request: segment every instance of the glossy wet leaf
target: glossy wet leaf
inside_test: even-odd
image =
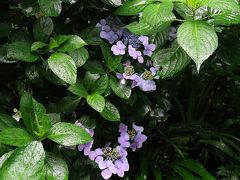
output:
[[[9,128],[14,128],[19,127],[19,124],[15,119],[8,115],[0,112],[0,130],[3,130]]]
[[[0,132],[0,143],[1,143],[13,146],[19,146],[17,147],[23,146],[32,141],[33,141],[33,137],[26,131],[24,129],[16,128],[8,128]]]
[[[44,166],[44,162],[45,154],[43,147],[41,143],[36,141],[33,141],[26,146],[18,148],[14,151],[11,155],[3,164],[1,169],[0,170],[0,179],[9,180],[18,180],[23,179],[34,180],[38,180],[42,179],[44,175],[42,171]]]
[[[83,66],[85,64],[89,57],[89,54],[86,48],[82,47],[78,49],[76,49],[74,50],[69,52],[70,57],[71,56],[75,63],[77,68]]]
[[[76,125],[70,123],[60,122],[55,124],[54,124],[50,131],[49,132],[47,138],[48,138],[55,142],[65,146],[72,146],[80,144],[84,144],[91,141],[92,139],[90,135],[82,128]]]
[[[113,104],[108,101],[107,100],[104,108],[102,112],[100,113],[102,117],[106,119],[106,120],[113,121],[120,121],[120,115],[118,110]]]
[[[116,78],[111,78],[110,80],[110,84],[111,88],[115,94],[121,98],[125,99],[129,99],[131,95],[131,87],[124,85],[120,84],[120,80],[119,82]]]
[[[54,16],[52,17],[58,16],[61,12],[62,8],[61,1],[59,0],[38,0],[39,5],[43,13],[47,15],[48,16]]]
[[[104,97],[99,94],[95,94],[97,93],[89,95],[87,97],[87,102],[89,105],[90,106],[94,109],[99,112],[102,112],[105,106],[105,101]]]

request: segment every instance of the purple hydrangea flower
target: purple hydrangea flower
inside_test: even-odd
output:
[[[134,59],[137,59],[139,63],[143,63],[144,61],[144,59],[143,59],[141,51],[138,51],[131,45],[128,46],[128,50],[129,56],[130,56]]]
[[[156,48],[156,45],[154,44],[149,44],[149,38],[146,36],[140,36],[139,39],[143,44],[144,46],[143,54],[147,56],[151,57],[153,52]]]
[[[108,146],[107,147],[101,148],[96,149],[95,151],[91,151],[89,155],[89,158],[97,163],[99,168],[102,170],[101,174],[104,179],[109,179],[113,174],[117,174],[118,176],[123,177],[125,172],[129,170],[129,164],[127,158],[127,152],[123,147],[119,146],[112,148]]]
[[[132,88],[136,87],[138,86],[141,90],[146,92],[151,91],[155,91],[156,89],[156,85],[154,81],[152,80],[146,80],[139,76],[136,76],[136,77],[133,82],[132,84]]]
[[[124,69],[124,73],[122,74],[118,73],[116,74],[117,78],[121,80],[120,83],[122,84],[126,84],[126,80],[133,80],[135,79],[134,75],[135,71],[133,66],[132,66],[130,62],[127,62],[123,65],[125,66]]]
[[[124,55],[125,53],[126,46],[121,42],[123,41],[118,41],[115,46],[114,44],[111,49],[111,51],[112,51],[114,55]]]
[[[108,31],[110,32],[105,31],[101,31],[100,33],[100,37],[103,39],[104,39],[108,40],[110,44],[112,44],[118,40],[118,35],[113,31]]]
[[[147,140],[147,136],[143,134],[142,133],[144,129],[142,126],[138,126],[134,124],[132,125],[132,129],[130,130],[128,130],[128,126],[124,125],[126,124],[121,123],[119,126],[120,138],[119,136],[118,141],[122,147],[127,148],[129,147],[133,150],[131,151],[136,151],[137,148],[141,148],[144,141],[145,142]]]
[[[111,26],[108,26],[106,21],[107,20],[103,19],[99,21],[101,22],[99,23],[97,23],[96,27],[101,28],[102,32],[103,31],[109,32],[111,28],[109,27]]]
[[[80,152],[83,151],[85,156],[88,156],[90,154],[93,143],[93,141],[89,142],[85,144],[78,145],[78,149]],[[94,133],[93,129],[89,129],[85,127],[78,121],[76,121],[75,124],[81,127],[87,131],[90,135],[92,138],[94,134]]]

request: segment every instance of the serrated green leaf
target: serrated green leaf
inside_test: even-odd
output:
[[[68,171],[68,167],[65,161],[54,154],[52,153],[46,153],[45,163],[46,177],[49,180],[67,180],[69,172]]]
[[[61,1],[59,0],[38,0],[39,5],[43,13],[47,15],[48,16],[54,16],[52,17],[58,16],[61,12],[62,8]]]
[[[125,86],[127,85],[120,84],[120,82],[115,78],[111,78],[110,80],[110,84],[111,88],[115,94],[121,98],[125,99],[129,99],[131,95],[131,87]]]
[[[87,45],[83,39],[76,35],[69,35],[67,41],[62,44],[62,45],[58,50],[58,51],[63,52],[67,52],[74,51],[72,50],[78,49],[86,45]]]
[[[199,71],[202,63],[217,49],[218,43],[218,38],[216,33],[212,27],[205,22],[201,21],[185,21],[179,28],[177,34],[177,39],[179,44],[187,53],[194,61],[197,67],[198,72]]]
[[[0,132],[0,143],[1,143],[13,146],[19,146],[17,147],[23,146],[32,141],[33,139],[34,138],[25,131],[25,130],[18,128],[8,128]]]
[[[47,137],[55,142],[65,146],[72,146],[80,144],[84,144],[90,142],[92,139],[90,135],[82,128],[76,125],[69,123],[61,122],[53,125],[53,126],[49,132]]]
[[[107,120],[112,121],[120,121],[120,115],[118,110],[113,104],[108,101],[107,100],[105,106],[103,110],[100,114],[101,116]]]
[[[240,8],[238,4],[235,0],[202,0],[201,2],[201,6],[206,6],[217,9],[222,10],[236,11],[240,12]]]
[[[43,147],[41,143],[36,141],[34,141],[24,147],[21,147],[15,150],[11,155],[3,164],[1,169],[0,170],[0,179],[9,180],[19,180],[23,179],[34,180],[40,180],[44,178],[43,176],[43,172],[45,153]]]
[[[87,102],[89,105],[90,106],[94,109],[99,112],[102,112],[105,106],[105,98],[99,94],[91,94],[93,95],[88,95],[87,98]]]
[[[106,74],[102,76],[92,85],[91,90],[91,92],[94,93],[103,94],[105,92],[109,85],[109,79],[107,75],[108,74]]]
[[[62,80],[70,84],[74,84],[76,83],[77,75],[77,69],[75,63],[72,58],[68,55],[63,53],[54,53],[49,57],[48,62],[49,67],[53,72],[56,75]]]
[[[10,44],[9,44],[7,48],[7,57],[10,58],[26,62],[33,62],[38,60],[40,58],[36,55],[31,53],[31,44],[30,44],[26,42],[14,42]]]
[[[133,1],[128,1],[124,2],[122,6],[117,9],[114,13],[115,15],[119,15],[128,16],[137,15],[137,14],[142,12],[143,10],[152,0],[131,0]]]
[[[83,48],[76,49],[72,51],[69,52],[69,54],[73,59],[75,63],[77,68],[83,66],[85,64],[89,57],[89,54],[86,48],[82,47]]]
[[[35,42],[31,45],[31,51],[35,51],[44,47],[49,46],[47,44],[39,41]]]
[[[160,70],[158,74],[161,78],[166,79],[164,78],[169,78],[173,77],[180,72],[189,64],[190,60],[189,56],[188,56],[182,48],[177,44],[176,45],[170,48],[164,49],[160,49],[154,52],[152,58],[154,65],[155,66],[159,66],[160,68]]]
[[[27,129],[33,136],[41,138],[46,134],[51,127],[51,123],[48,116],[47,116],[45,107],[41,104],[36,101],[30,94],[25,92],[22,96],[21,98],[20,105],[20,110],[22,117],[24,123]]]
[[[42,17],[36,20],[33,25],[33,34],[36,41],[44,42],[45,43],[47,42],[49,37],[52,33],[53,29],[53,22],[51,18],[46,16],[44,17]]]
[[[88,94],[87,90],[82,83],[78,82],[76,84],[72,85],[68,88],[69,91],[78,96],[85,98],[89,95]]]
[[[10,151],[4,154],[0,157],[0,168],[1,168],[4,162],[11,156],[14,151],[12,151],[14,150]]]

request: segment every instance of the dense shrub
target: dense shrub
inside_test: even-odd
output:
[[[39,179],[58,180],[71,179],[75,180],[100,179],[157,179],[211,180],[218,179],[240,179],[240,141],[239,137],[240,107],[240,7],[239,0],[78,0],[0,0],[0,157],[0,180],[35,180]]]

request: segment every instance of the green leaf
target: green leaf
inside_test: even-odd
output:
[[[238,155],[239,154],[236,154],[234,150],[229,146],[223,142],[214,140],[201,140],[198,142],[205,144],[210,145],[220,150],[228,155],[234,159],[235,159],[239,161],[240,161],[240,159]]]
[[[217,11],[215,14],[215,10],[211,10],[214,12],[210,15],[214,18],[213,24],[214,22],[214,25],[227,25],[236,24],[240,24],[240,12],[235,12],[229,11],[223,10],[225,11]]]
[[[0,179],[9,180],[19,180],[23,179],[32,180],[39,180],[43,179],[43,172],[45,153],[43,147],[41,143],[36,141],[31,142],[31,143],[24,147],[17,148],[11,155],[3,164],[1,169],[0,170]]]
[[[88,93],[86,89],[82,83],[78,82],[76,84],[72,85],[68,88],[69,91],[78,96],[85,98],[88,96]]]
[[[84,65],[83,67],[87,70],[94,74],[106,74],[105,70],[102,63],[99,61],[93,60],[95,61],[87,61]]]
[[[109,79],[107,75],[108,74],[106,74],[102,76],[92,85],[91,90],[91,92],[94,93],[103,94],[105,92],[109,85]]]
[[[84,87],[88,90],[90,90],[91,86],[95,83],[96,80],[100,78],[100,75],[98,74],[94,74],[88,71],[85,73],[85,74],[83,82]]]
[[[44,16],[46,17],[42,17],[38,19],[37,19],[33,25],[33,34],[36,41],[47,42],[50,35],[52,34],[53,30],[53,25],[54,27],[52,19],[50,17]]]
[[[17,147],[23,146],[32,141],[33,139],[34,138],[25,131],[25,130],[18,128],[8,128],[0,132],[0,143],[1,143],[13,146],[19,146]]]
[[[0,23],[0,38],[3,37],[7,37],[9,34],[10,33],[10,29],[8,25],[4,23]]]
[[[49,112],[54,113],[72,113],[77,107],[81,100],[81,97],[75,96],[67,96],[63,98],[58,101],[56,102],[58,103],[49,103],[48,110]]]
[[[240,8],[238,2],[237,4],[236,0],[202,0],[201,3],[202,6],[206,6],[217,9],[221,10],[225,10],[236,11],[240,12]]]
[[[193,172],[197,174],[205,180],[214,180],[217,178],[214,178],[211,174],[207,172],[205,168],[198,162],[190,159],[187,159],[183,160],[174,162],[178,165],[188,169],[188,170]]]
[[[44,47],[49,46],[47,44],[39,41],[35,42],[31,45],[31,51],[35,51]]]
[[[60,122],[61,122],[61,117],[60,113],[50,113],[48,114],[47,114],[50,120],[52,125],[57,123]]]
[[[1,156],[6,153],[12,150],[11,146],[10,146],[0,143],[0,156]],[[0,166],[0,168],[1,168],[1,167]]]
[[[82,40],[83,39],[76,35],[70,35],[69,34],[68,39],[58,50],[58,51],[63,52],[68,52],[72,51],[76,49],[78,49],[88,44],[84,43],[86,42]]]
[[[82,117],[78,120],[84,127],[85,127],[89,129],[92,129],[96,127],[96,123],[95,119],[94,119],[89,116],[84,116]]]
[[[80,34],[80,35],[88,45],[100,45],[102,42],[102,40],[99,35],[100,33],[100,32],[99,28],[95,27],[88,27],[84,29],[83,29]]]
[[[53,72],[56,75],[62,80],[70,84],[74,84],[76,83],[77,75],[77,69],[75,63],[71,57],[63,53],[54,53],[49,57],[48,62],[49,67]]]
[[[199,71],[202,63],[215,51],[218,45],[218,38],[216,33],[212,27],[205,22],[201,21],[185,21],[179,28],[177,34],[177,39],[179,44],[187,53],[194,61],[197,67],[198,72]]]
[[[125,86],[127,85],[120,84],[120,82],[115,78],[111,78],[110,80],[110,84],[111,88],[115,94],[121,98],[125,99],[129,99],[131,95],[131,87]]]
[[[80,144],[84,144],[90,142],[92,139],[90,135],[82,128],[76,125],[70,123],[60,122],[61,123],[54,124],[49,133],[47,137],[55,142],[65,146],[72,146]]]
[[[162,31],[155,33],[157,34],[152,35],[151,40],[152,40],[151,43],[155,44],[157,48],[161,47],[165,44],[168,39],[169,35],[169,28],[167,28]]]
[[[56,156],[55,154],[51,153],[46,153],[45,163],[46,177],[49,180],[67,180],[69,172],[68,171],[68,167],[65,161],[62,159]]]
[[[38,56],[31,53],[31,44],[30,44],[26,42],[16,42],[9,44],[7,48],[7,57],[10,58],[26,62],[33,62],[38,60],[39,58]]]
[[[103,110],[100,114],[101,116],[107,120],[112,121],[120,121],[120,115],[118,110],[113,104],[108,101],[107,100],[105,106]]]
[[[0,157],[0,168],[1,168],[4,162],[11,156],[14,151],[12,151],[14,150],[10,151],[4,154]]]
[[[52,17],[58,16],[61,12],[62,9],[61,2],[60,0],[38,0],[39,5],[43,13],[48,16],[54,16]]]
[[[19,124],[15,119],[8,115],[0,112],[0,130],[3,130],[9,128],[14,128],[19,127]]]
[[[154,52],[152,58],[154,65],[154,66],[158,66],[161,68],[158,74],[162,78],[164,79],[173,77],[180,72],[189,64],[190,60],[189,56],[186,54],[178,44],[176,44],[176,45],[170,48],[164,49],[160,49]]]
[[[174,166],[173,169],[185,180],[196,180],[196,177],[192,174],[186,169],[179,166]]]
[[[93,95],[88,95],[87,98],[87,103],[94,109],[99,112],[102,112],[105,106],[105,101],[104,97],[99,94],[91,94]]]
[[[164,2],[160,4],[150,4],[146,7],[144,8],[143,13],[140,19],[139,23],[133,23],[127,26],[126,27],[132,32],[141,35],[147,35],[155,33],[163,30],[167,27],[171,25],[169,24],[176,18],[174,14],[172,12],[173,8],[173,4],[170,2]],[[148,20],[151,19],[151,21]]]
[[[86,48],[82,47],[83,48],[76,49],[72,51],[69,52],[70,57],[71,56],[75,63],[77,68],[83,66],[85,64],[89,57],[89,54]]]
[[[124,2],[122,6],[117,9],[114,13],[116,15],[130,16],[139,14],[140,13],[141,13],[148,4],[151,3],[152,0],[129,0],[125,2]]]
[[[36,136],[42,138],[48,131],[51,127],[51,123],[48,116],[47,116],[45,107],[41,104],[39,103],[35,100],[33,98],[30,94],[25,92],[21,98],[20,105],[20,110],[22,117],[24,123],[28,131],[34,136]]]

